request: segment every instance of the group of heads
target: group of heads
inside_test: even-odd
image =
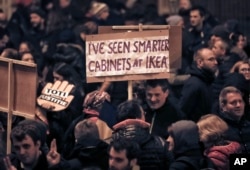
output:
[[[27,121],[16,126],[11,133],[11,139],[15,150],[20,161],[27,165],[31,166],[41,153],[41,147],[45,142],[46,128],[43,126],[36,123]],[[116,139],[111,143],[108,151],[109,155],[109,164],[111,170],[128,170],[137,164],[137,159],[140,152],[140,148],[137,143],[133,143],[132,141],[128,141]],[[209,114],[202,117],[198,122],[196,127],[188,121],[181,123],[187,123],[191,127],[185,126],[185,130],[195,131],[199,132],[199,136],[195,135],[207,146],[209,146],[213,143],[215,143],[222,138],[224,133],[228,128],[226,124],[219,117],[214,114]],[[244,116],[244,103],[241,92],[234,87],[228,86],[221,91],[219,99],[221,111],[232,119],[239,121]],[[164,102],[168,94],[167,86],[162,86],[162,84],[157,84],[158,80],[152,80],[146,84],[148,103],[153,108],[159,108]],[[87,119],[78,123],[75,127],[74,133],[77,143],[82,137],[87,138],[99,138],[99,134],[97,126],[91,119]],[[145,119],[143,110],[139,103],[135,102],[129,102],[129,101],[120,105],[118,109],[121,113],[118,118],[120,122],[128,117],[132,119]],[[170,142],[169,149],[174,151],[174,148],[179,146],[175,137],[177,127],[180,126],[178,121],[169,128],[169,133],[172,138],[167,140]],[[127,109],[130,108],[138,115],[128,115],[132,111]],[[41,134],[36,132],[41,131]]]
[[[189,132],[191,132],[187,134],[191,134],[193,131],[193,139],[197,138],[196,142],[199,140],[203,143],[206,148],[210,147],[217,144],[224,139],[225,134],[228,129],[227,123],[223,120],[216,114],[206,114],[199,119],[195,126],[195,122],[186,120],[179,121],[171,125],[168,129],[170,135],[167,140],[169,143],[169,150],[172,150],[176,152],[174,148],[178,149],[186,146],[182,146],[178,139],[182,137]],[[236,88],[232,86],[228,86],[223,89],[220,94],[219,99],[220,109],[223,114],[231,119],[236,121],[240,121],[244,115],[244,110],[245,104],[243,100],[242,93]],[[185,142],[193,147],[192,143]],[[195,137],[195,132],[197,133]],[[199,143],[195,143],[198,145]],[[191,139],[190,135],[189,138]]]

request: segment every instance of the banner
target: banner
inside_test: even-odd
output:
[[[92,41],[87,41],[86,46],[86,60],[87,74],[89,77],[104,76],[127,75],[155,73],[165,72],[169,72],[169,38],[166,34],[166,36],[154,36],[138,38],[116,39],[112,40]]]

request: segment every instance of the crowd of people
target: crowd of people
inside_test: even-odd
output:
[[[58,111],[38,105],[34,113],[36,118],[31,120],[21,116],[13,116],[11,135],[11,153],[6,154],[7,120],[6,113],[0,111],[0,169],[13,170],[44,170],[48,169],[69,170],[130,170],[134,169],[149,170],[185,170],[189,169],[196,170],[200,169],[229,170],[229,160],[230,154],[250,153],[250,57],[249,44],[246,36],[239,28],[239,21],[233,19],[223,22],[214,16],[205,8],[197,4],[192,4],[190,0],[179,0],[178,12],[173,14],[159,15],[157,11],[157,5],[153,3],[146,3],[142,0],[133,1],[83,0],[16,0],[14,5],[16,9],[8,20],[4,12],[0,9],[0,57],[29,62],[36,64],[38,80],[37,97],[41,94],[46,84],[64,80],[75,86],[71,93],[74,97],[66,109]],[[180,26],[182,30],[181,68],[177,69],[173,78],[133,81],[133,99],[128,101],[128,82],[124,81],[97,83],[86,83],[85,52],[85,43],[86,35],[98,34],[98,26],[127,25],[137,25],[141,23],[147,25],[161,25]]]

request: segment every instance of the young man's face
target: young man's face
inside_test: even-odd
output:
[[[157,85],[159,86],[154,87],[148,86],[146,88],[146,97],[147,103],[151,109],[156,110],[154,109],[158,109],[164,105],[166,101],[166,99],[168,95],[168,90],[164,91],[166,92],[163,91],[161,86]]]
[[[240,120],[241,118],[244,114],[244,109],[245,105],[241,95],[238,93],[228,93],[226,96],[227,103],[222,105],[222,111],[227,112],[228,115],[232,118],[236,120]]]
[[[194,10],[190,12],[190,22],[191,26],[195,27],[200,26],[203,22],[204,18],[201,16],[199,11],[198,10]]]
[[[117,152],[112,146],[109,152],[109,170],[132,170],[133,165],[131,165],[131,163],[126,156],[126,150],[121,150],[123,151]]]
[[[19,141],[15,139],[12,140],[14,149],[16,154],[18,158],[24,165],[25,166],[32,166],[38,160],[40,153],[40,149],[39,151],[40,145],[40,141],[37,141],[37,143],[34,143],[31,137],[27,135],[26,135],[24,139],[21,141]]]

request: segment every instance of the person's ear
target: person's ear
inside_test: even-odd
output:
[[[221,103],[221,108],[220,108],[223,113],[225,110],[225,104],[223,103]]]
[[[199,69],[202,65],[203,67],[203,60],[201,59],[197,59],[197,66]]]
[[[223,51],[223,55],[226,55],[226,49],[223,48],[222,51]]]
[[[137,165],[137,159],[135,158],[130,161],[130,166],[133,167]]]
[[[163,93],[165,94],[165,98],[167,98],[169,94],[169,89],[168,89]]]
[[[167,95],[169,95],[169,89],[167,89],[166,92]]]
[[[36,147],[37,145],[39,149],[41,146],[41,141],[38,140],[36,143]]]

